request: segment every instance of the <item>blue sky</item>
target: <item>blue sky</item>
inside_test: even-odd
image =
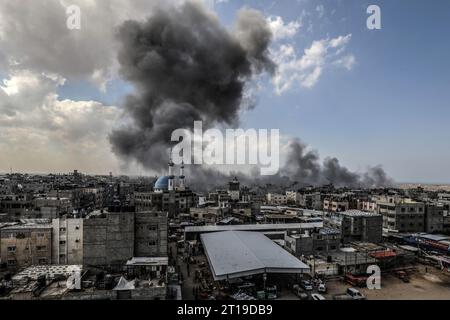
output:
[[[277,96],[267,76],[262,83],[264,89],[256,93],[258,104],[255,110],[243,114],[242,127],[267,128],[280,128],[282,134],[300,138],[320,153],[321,157],[335,156],[352,170],[363,171],[367,166],[381,164],[391,176],[399,182],[450,183],[450,131],[448,127],[450,116],[450,43],[448,39],[450,28],[450,2],[445,0],[426,1],[422,0],[368,1],[353,0],[339,1],[254,1],[231,0],[216,5],[215,10],[224,24],[231,25],[238,9],[245,6],[260,10],[267,16],[281,16],[285,22],[301,20],[302,24],[296,35],[286,41],[293,45],[299,55],[316,40],[334,38],[351,34],[351,40],[346,47],[346,52],[353,55],[357,61],[350,71],[326,66],[318,82],[311,88],[294,85],[287,91]],[[69,81],[57,91],[62,98],[96,100],[106,104],[119,105],[126,93],[131,91],[131,86],[119,80],[115,80],[107,86],[107,92],[102,92],[86,81]],[[366,28],[367,8],[372,3],[381,7],[382,30],[370,30]]]

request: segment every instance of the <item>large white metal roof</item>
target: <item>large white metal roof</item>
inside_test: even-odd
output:
[[[237,278],[255,274],[268,273],[301,273],[310,269],[308,266],[292,255],[261,233],[257,232],[235,231],[222,232],[202,234],[201,239],[215,280],[223,280]]]

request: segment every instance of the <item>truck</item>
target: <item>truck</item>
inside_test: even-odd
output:
[[[365,300],[366,298],[365,296],[356,289],[354,288],[348,288],[345,294],[337,295],[333,296],[333,300]]]

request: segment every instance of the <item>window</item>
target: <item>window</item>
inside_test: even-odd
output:
[[[149,225],[148,228],[148,230],[153,231],[157,231],[157,226],[153,225]],[[198,214],[193,215],[196,217],[198,217]]]
[[[58,243],[61,245],[65,245],[66,243],[66,241],[62,240]]]
[[[37,237],[41,238],[45,236],[45,234],[43,233],[39,233],[38,232]]]
[[[36,246],[36,250],[38,251],[42,251],[46,250],[46,246]]]
[[[42,264],[47,264],[47,259],[43,258],[42,258],[38,260],[38,264],[44,265]]]
[[[156,241],[154,240],[150,241],[149,241],[148,245],[151,246],[156,246]]]
[[[12,247],[8,247],[8,252],[14,253],[15,251],[16,253],[16,247],[14,246],[10,246]]]
[[[8,266],[15,266],[16,264],[16,260],[8,260],[7,262]]]
[[[66,232],[66,228],[62,227],[61,229],[60,227],[60,232]]]

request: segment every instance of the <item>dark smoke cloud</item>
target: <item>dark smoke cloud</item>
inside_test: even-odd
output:
[[[338,158],[326,158],[321,165],[319,159],[319,155],[314,151],[308,151],[306,145],[302,143],[298,138],[290,142],[289,147],[288,159],[286,165],[280,172],[281,177],[288,177],[295,182],[293,185],[315,185],[332,184],[337,187],[358,187],[373,188],[393,185],[393,180],[388,177],[381,166],[369,168],[367,172],[361,174],[351,171],[340,164]]]
[[[152,169],[162,169],[167,161],[166,156],[171,134],[176,128],[192,128],[194,120],[202,120],[205,128],[220,124],[233,125],[237,123],[246,85],[255,75],[264,71],[273,72],[276,67],[269,57],[268,49],[271,42],[272,35],[262,14],[255,10],[243,9],[239,12],[234,28],[230,31],[222,27],[217,18],[198,3],[188,2],[171,10],[159,9],[145,22],[127,21],[120,28],[118,37],[121,44],[119,55],[122,75],[136,87],[136,93],[128,97],[125,104],[126,113],[132,120],[132,126],[113,131],[110,137],[114,152],[121,157],[134,159],[146,167]]]
[[[216,16],[197,3],[188,2],[171,10],[159,8],[146,22],[127,21],[121,27],[118,34],[120,44],[119,59],[122,76],[134,85],[135,93],[127,97],[124,110],[127,118],[131,119],[131,124],[111,132],[110,139],[114,153],[125,160],[134,159],[148,169],[165,172],[171,133],[176,129],[182,128],[191,129],[195,120],[202,120],[205,128],[217,125],[234,125],[238,123],[240,110],[246,103],[246,88],[254,76],[264,72],[274,73],[276,67],[268,55],[272,36],[265,19],[260,12],[249,9],[241,9],[234,26],[231,30],[222,27]],[[290,151],[285,165],[276,176],[264,177],[256,173],[248,174],[234,173],[246,186],[281,186],[289,188],[332,183],[337,186],[364,186],[375,187],[391,183],[381,167],[372,168],[362,175],[351,172],[334,158],[327,158],[321,165],[317,152],[308,150],[307,146],[297,139],[289,144]],[[218,185],[225,186],[230,176],[211,169],[191,165],[187,170],[191,186],[196,189],[210,189]]]
[[[387,187],[394,185],[394,181],[389,178],[381,166],[371,167],[366,172],[360,173],[353,172],[340,164],[338,159],[334,158],[327,158],[321,163],[317,151],[309,150],[307,145],[297,139],[289,141],[287,160],[279,173],[273,176],[261,176],[257,167],[249,174],[238,172],[233,172],[226,174],[210,169],[206,169],[199,166],[190,166],[188,169],[189,184],[194,190],[203,191],[208,191],[220,187],[226,187],[231,177],[237,177],[242,184],[256,190],[260,189],[263,192],[283,192],[287,189],[295,189],[308,186],[319,186],[327,184],[332,184],[336,187],[375,188]]]

